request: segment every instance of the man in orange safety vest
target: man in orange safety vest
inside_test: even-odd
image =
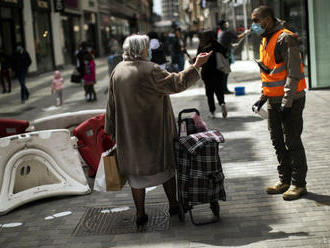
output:
[[[260,98],[253,106],[253,110],[259,111],[265,102],[268,102],[267,106],[268,112],[268,127],[279,164],[277,168],[279,175],[279,180],[275,185],[267,187],[266,192],[269,194],[282,194],[284,200],[292,200],[297,199],[307,192],[306,187],[306,183],[307,165],[305,152],[301,137],[303,126],[303,120],[302,115],[305,103],[305,91],[306,85],[301,57],[299,51],[297,38],[296,34],[283,27],[279,20],[275,18],[273,10],[267,6],[260,6],[251,13],[252,24],[251,28],[254,32],[262,37],[262,41],[260,45],[260,60],[257,62],[260,68],[260,72],[262,81],[262,94]]]

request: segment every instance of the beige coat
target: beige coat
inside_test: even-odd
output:
[[[144,176],[153,175],[168,169],[175,168],[175,163],[173,143],[173,139],[176,135],[176,123],[169,95],[183,91],[192,85],[199,79],[199,75],[196,69],[192,66],[179,73],[170,73],[162,69],[157,65],[151,62],[141,60],[139,61],[124,61],[119,63],[111,75],[106,113],[105,128],[105,132],[110,134],[116,139],[117,147],[118,164],[120,170],[123,175],[137,175]]]

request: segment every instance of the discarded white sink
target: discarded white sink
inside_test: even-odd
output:
[[[53,196],[66,195],[76,195],[87,194],[91,192],[79,159],[79,154],[76,148],[76,137],[70,137],[70,130],[62,129],[39,131],[0,138],[0,215],[4,214],[21,205],[39,199]]]
[[[30,125],[27,131],[36,131],[54,129],[66,129],[77,126],[84,121],[90,118],[99,114],[105,113],[105,109],[96,109],[94,110],[85,110],[74,112],[69,112],[53,115],[38,119],[35,120],[30,122]]]

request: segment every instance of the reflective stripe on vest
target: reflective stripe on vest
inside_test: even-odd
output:
[[[284,32],[297,36],[297,35],[286,29],[281,29],[272,36],[266,45],[266,38],[263,38],[262,42],[260,46],[260,63],[264,69],[263,71],[261,68],[260,72],[262,81],[263,92],[265,96],[284,96],[284,87],[286,82],[287,74],[286,65],[282,62],[277,64],[275,60],[275,54],[274,54],[277,41],[279,36]],[[300,64],[302,76],[298,84],[297,89],[298,93],[306,88],[306,84],[305,80],[303,67],[302,63]]]
[[[281,86],[285,87],[284,86],[286,82],[286,80],[281,80],[283,81],[278,81],[266,82],[262,82],[262,87],[276,87]],[[300,80],[303,80],[305,77],[304,73],[303,75],[302,73]]]

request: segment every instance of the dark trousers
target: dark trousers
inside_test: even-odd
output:
[[[303,97],[294,101],[290,112],[287,118],[283,119],[279,111],[281,104],[268,104],[269,119],[268,120],[268,127],[273,145],[276,153],[279,164],[277,168],[278,170],[280,181],[284,183],[292,184],[298,187],[304,187],[306,184],[307,165],[304,147],[302,143],[301,136],[303,128],[303,119],[302,115],[305,103],[305,97]]]
[[[97,100],[96,93],[94,88],[94,84],[89,84],[91,85],[86,85],[84,86],[85,92],[85,96],[86,96],[88,101],[93,101]]]
[[[219,105],[220,105],[225,103],[224,96],[224,85],[223,83],[225,79],[226,75],[226,74],[220,71],[217,71],[213,73],[209,73],[205,78],[204,76],[203,80],[205,84],[206,95],[208,100],[209,111],[212,113],[215,111],[216,107],[215,108],[214,94],[216,95]]]
[[[26,76],[27,72],[25,71],[21,71],[23,72],[17,73],[17,77],[21,88],[21,100],[23,101],[27,100],[29,96],[29,92],[25,84],[26,82]]]
[[[180,52],[182,53],[174,54],[172,56],[172,64],[177,64],[178,68],[178,71],[182,71],[184,70],[184,66],[185,62],[184,53]]]
[[[3,92],[10,92],[11,90],[11,82],[10,73],[8,69],[2,69],[0,72],[0,82],[2,86]],[[6,79],[8,87],[7,89],[5,83],[5,78]]]
[[[224,84],[224,92],[229,92],[228,85],[228,79],[229,73],[227,73],[226,75],[225,73]]]

